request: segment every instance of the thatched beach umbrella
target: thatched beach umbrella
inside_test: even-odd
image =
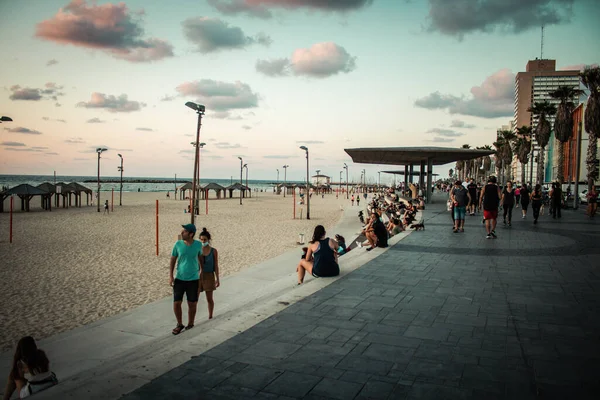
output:
[[[55,184],[56,190],[55,207],[60,207],[60,199],[59,194],[63,199],[63,208],[68,208],[71,204],[71,196],[76,190],[72,185],[62,182]],[[68,202],[67,200],[68,197]]]
[[[206,197],[208,197],[208,192],[213,189],[216,193],[216,197],[217,199],[221,199],[221,192],[225,192],[226,188],[216,183],[208,183],[208,184],[202,187],[202,191],[201,195],[203,200]],[[222,196],[225,197],[225,195]]]
[[[82,185],[76,182],[73,182],[69,184],[74,190],[75,198],[75,204],[77,207],[81,207],[81,194],[84,193],[86,194],[86,205],[90,206],[89,201],[93,195],[93,190]]]
[[[185,199],[185,192],[188,190],[190,190],[190,194],[192,192],[193,186],[191,182],[188,182],[178,188],[179,192],[179,199],[181,200]]]
[[[41,204],[42,208],[51,211],[52,203],[52,196],[56,194],[56,190],[55,185],[52,184],[48,182],[44,182],[36,187],[38,188],[47,192],[48,192],[48,196],[42,196],[41,201],[42,199]]]
[[[5,199],[12,195],[17,195],[21,200],[21,211],[30,211],[30,202],[33,197],[37,195],[43,196],[47,196],[49,194],[48,192],[28,184],[21,184],[10,189],[4,192],[2,192],[1,196],[2,202],[0,202],[0,212],[4,211],[3,210],[3,203]]]
[[[235,183],[225,188],[225,190],[229,191],[229,198],[233,198],[233,191],[236,190],[240,190],[242,191],[242,195],[245,199],[246,195],[246,192],[249,192],[251,198],[251,193],[250,188],[238,182]]]

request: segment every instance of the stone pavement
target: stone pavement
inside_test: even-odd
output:
[[[425,213],[425,230],[413,233],[380,256],[337,281],[123,397],[124,400],[151,399],[436,399],[600,399],[600,261],[600,232],[597,221],[587,219],[581,211],[565,211],[561,220],[553,220],[545,215],[535,227],[530,216],[523,221],[516,210],[512,228],[497,227],[498,240],[486,240],[480,216],[467,217],[466,233],[452,233],[450,217],[440,204],[429,205]]]

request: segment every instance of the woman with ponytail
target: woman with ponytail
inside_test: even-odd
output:
[[[218,253],[217,249],[211,246],[211,234],[204,227],[199,235],[199,239],[202,245],[202,252],[200,258],[200,268],[199,289],[199,293],[205,292],[208,306],[208,318],[213,319],[214,304],[213,293],[220,285],[219,278],[219,272]]]
[[[315,278],[322,277],[330,277],[339,275],[338,255],[336,250],[338,249],[339,245],[336,240],[326,237],[326,233],[325,228],[321,225],[316,225],[312,239],[308,248],[305,259],[301,259],[297,267],[298,281],[298,285],[302,284],[306,273],[312,274]]]

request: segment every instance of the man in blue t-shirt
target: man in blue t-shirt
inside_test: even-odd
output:
[[[202,253],[202,244],[198,241],[194,240],[194,236],[196,232],[196,227],[192,224],[181,225],[183,229],[181,233],[182,240],[178,240],[173,247],[172,254],[170,261],[170,284],[173,288],[174,302],[173,308],[177,321],[177,325],[172,332],[176,336],[184,330],[188,330],[193,328],[197,307],[199,284],[199,274],[200,256]],[[188,305],[188,325],[184,326],[182,322],[182,304],[184,292],[185,293]]]

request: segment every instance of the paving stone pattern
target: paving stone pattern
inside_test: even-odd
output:
[[[581,211],[565,211],[560,221],[543,216],[537,226],[530,218],[522,220],[517,209],[511,229],[499,223],[497,240],[486,240],[480,216],[467,217],[466,233],[453,234],[449,215],[438,203],[425,210],[425,230],[413,233],[381,256],[327,287],[129,394],[123,399],[436,399],[600,399],[600,231],[598,222],[587,219]]]

